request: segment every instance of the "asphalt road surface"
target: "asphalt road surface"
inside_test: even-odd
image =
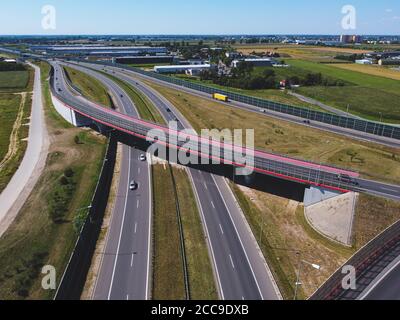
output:
[[[386,273],[382,279],[364,299],[365,300],[400,300],[400,260],[398,259],[397,263],[390,271]]]

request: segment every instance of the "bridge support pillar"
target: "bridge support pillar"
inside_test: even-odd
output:
[[[323,189],[324,188],[311,187],[306,189],[304,199],[304,214],[307,221],[318,233],[339,243],[350,247],[352,243],[353,217],[354,219],[355,206],[358,194],[350,192],[344,194]]]

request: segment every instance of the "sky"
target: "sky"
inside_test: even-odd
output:
[[[2,1],[0,8],[0,35],[25,35],[38,34],[42,35],[69,34],[192,34],[347,34],[361,34],[400,35],[400,0],[382,0],[378,1],[362,0],[328,0],[288,0],[282,1],[254,0],[248,1],[234,0],[108,0],[13,0],[11,1]],[[342,26],[343,13],[342,8],[346,5],[354,6],[356,20],[355,29],[344,30]],[[45,17],[41,10],[46,4],[55,7],[55,29],[43,28],[42,22]]]

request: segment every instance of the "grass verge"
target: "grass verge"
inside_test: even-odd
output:
[[[183,167],[179,167],[173,166],[173,174],[175,179],[183,229],[185,249],[187,261],[190,294],[190,298],[194,300],[216,300],[218,297],[214,281],[212,268],[205,237],[196,201],[187,172]]]
[[[153,209],[153,249],[154,254],[153,261],[153,292],[152,297],[156,300],[181,300],[185,299],[185,291],[183,265],[181,255],[179,233],[176,211],[176,206],[171,173],[168,168],[168,164],[156,164],[152,166],[153,192],[153,200],[154,204]]]

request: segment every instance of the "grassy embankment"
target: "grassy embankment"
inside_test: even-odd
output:
[[[87,99],[100,104],[101,106],[111,107],[113,104],[111,97],[106,89],[101,82],[87,74],[83,72],[77,70],[70,67],[63,67],[65,71],[66,75],[70,80],[80,91]]]
[[[244,212],[285,297],[289,299],[293,297],[293,287],[298,260],[296,252],[301,251],[302,258],[323,265],[322,271],[315,273],[311,267],[303,266],[302,280],[303,285],[299,296],[303,298],[308,296],[320,285],[359,247],[391,222],[399,218],[400,206],[388,200],[377,201],[377,206],[368,206],[375,200],[371,197],[362,195],[358,203],[355,225],[355,244],[353,248],[343,247],[322,237],[310,228],[304,218],[303,207],[299,203],[253,190],[234,186],[233,189]],[[398,150],[358,141],[304,127],[262,117],[262,121],[258,115],[224,106],[218,103],[175,91],[158,85],[149,83],[175,105],[197,130],[204,128],[255,128],[256,143],[258,147],[322,162],[326,162],[359,170],[366,176],[396,182],[400,182],[399,161],[400,155]],[[382,219],[374,219],[373,223],[365,223],[371,215]],[[390,214],[386,209],[391,208]]]
[[[41,266],[47,264],[53,265],[57,272],[57,280],[59,281],[72,251],[78,234],[74,224],[79,213],[78,209],[88,206],[95,188],[100,170],[105,150],[105,139],[88,130],[73,128],[60,117],[52,106],[47,79],[50,65],[40,62],[42,76],[46,123],[50,136],[51,143],[45,169],[35,188],[35,192],[30,195],[14,222],[0,240],[0,299],[51,299],[55,291],[46,291],[41,288]],[[62,201],[67,204],[61,214],[54,214],[58,209],[56,204],[58,200]]]

